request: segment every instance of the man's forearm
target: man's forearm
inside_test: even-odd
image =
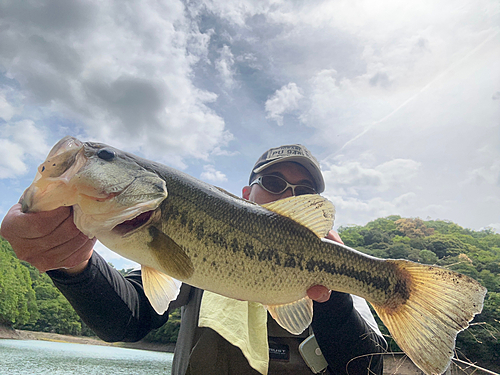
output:
[[[312,326],[319,345],[333,373],[338,374],[354,374],[368,373],[368,367],[373,374],[382,374],[383,360],[381,353],[386,352],[386,344],[384,339],[373,331],[354,308],[350,294],[332,292],[330,300],[323,303],[314,303],[314,312]]]
[[[162,316],[157,315],[148,303],[143,291],[139,273],[133,274],[125,278],[116,270],[107,264],[104,259],[94,252],[87,267],[80,273],[74,276],[63,271],[51,271],[47,272],[56,286],[65,296],[85,323],[101,338],[106,341],[136,341],[141,339],[152,329],[160,326],[167,321],[168,317],[167,313]]]

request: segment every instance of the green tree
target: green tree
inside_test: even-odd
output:
[[[364,245],[364,239],[360,232],[361,227],[357,226],[350,226],[348,227],[339,227],[338,231],[345,245],[350,247],[357,248]]]
[[[33,285],[36,295],[36,300],[38,308],[40,314],[38,319],[34,322],[20,326],[19,328],[46,332],[50,332],[62,334],[80,335],[82,331],[82,324],[80,319],[70,304],[66,299],[54,285],[47,274],[42,274],[34,281]]]
[[[169,316],[169,320],[165,324],[159,328],[152,331],[144,338],[145,341],[161,343],[176,343],[177,339],[180,328],[181,317],[180,313],[180,309],[175,309]]]
[[[458,355],[472,359],[479,365],[493,371],[500,372],[500,293],[488,292],[485,299],[482,313],[476,317],[469,328],[458,335],[456,344]]]
[[[62,334],[77,335],[81,335],[81,323],[79,317],[66,299],[61,295],[56,298],[57,299],[43,300],[39,301],[38,304],[40,312],[40,317],[37,321],[34,327],[35,330],[46,332],[52,332]]]
[[[395,235],[393,239],[392,239],[394,243],[402,243],[410,245],[412,241],[412,239],[406,236]]]
[[[496,250],[496,252],[500,251],[500,235],[495,233],[490,230],[483,230],[485,231],[471,233],[473,234],[471,235],[478,239],[481,244],[484,244],[485,248],[492,249]]]
[[[479,279],[482,285],[483,285],[487,288],[489,292],[500,292],[500,277],[497,275],[486,269],[483,269],[479,274]]]
[[[427,249],[433,252],[440,258],[447,256],[455,256],[461,253],[466,253],[469,247],[459,239],[452,235],[435,234],[425,238],[424,242],[426,249]]]
[[[370,222],[366,225],[366,229],[373,230],[377,230],[382,232],[391,237],[398,233],[397,226],[396,224],[399,216],[394,216],[387,218],[381,218],[374,220]]]
[[[387,252],[389,256],[390,257],[394,259],[402,259],[406,258],[409,254],[411,249],[410,246],[404,243],[396,243],[388,246]]]
[[[493,323],[497,325],[500,330],[500,293],[496,292],[488,292],[485,302],[483,310],[483,317],[489,320]]]
[[[436,220],[438,221],[426,221],[425,223],[427,227],[432,228],[436,231],[442,234],[450,234],[467,233],[467,231],[459,225],[449,221]]]
[[[28,271],[15,256],[8,242],[0,238],[0,324],[12,326],[19,324],[24,324],[37,319],[38,313],[34,291],[31,286],[31,279]]]
[[[389,235],[381,230],[376,228],[372,228],[370,229],[364,229],[359,232],[363,237],[365,246],[368,246],[376,244],[381,244],[382,242],[386,246],[373,246],[379,249],[386,248],[388,244],[393,243]]]
[[[421,263],[430,264],[437,264],[438,260],[438,258],[435,253],[429,250],[424,249],[419,252],[419,260]]]
[[[401,233],[405,236],[410,238],[414,238],[430,236],[434,233],[434,229],[427,226],[424,221],[418,218],[403,218],[396,221],[395,224],[397,231]]]

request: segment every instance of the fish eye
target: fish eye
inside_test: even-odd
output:
[[[112,160],[115,156],[115,152],[111,150],[106,149],[102,149],[97,152],[97,155],[100,159],[108,161]]]

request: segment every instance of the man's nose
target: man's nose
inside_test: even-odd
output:
[[[287,198],[293,196],[293,192],[291,187],[287,188],[289,189],[286,189],[284,193],[283,192],[281,198],[284,199],[282,198]]]

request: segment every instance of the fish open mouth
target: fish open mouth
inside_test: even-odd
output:
[[[144,225],[149,221],[155,211],[153,210],[142,213],[136,217],[130,220],[125,221],[115,226],[112,231],[117,234],[122,236],[128,234]]]

